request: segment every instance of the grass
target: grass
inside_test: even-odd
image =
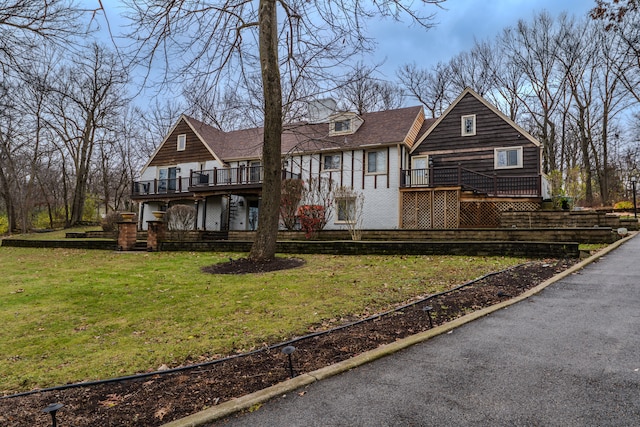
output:
[[[62,240],[66,238],[66,233],[73,232],[99,231],[103,229],[99,226],[83,226],[77,227],[43,232],[39,232],[20,234],[13,234],[5,238],[13,239],[32,240]]]
[[[244,255],[223,253],[126,253],[58,249],[0,248],[0,262],[3,278],[0,284],[0,322],[4,325],[0,332],[0,393],[5,394],[79,381],[107,378],[158,369],[162,365],[175,366],[246,350],[333,325],[342,318],[363,316],[420,296],[438,292],[490,272],[521,263],[524,259],[500,257],[398,256],[362,256],[299,255],[307,264],[299,269],[254,275],[212,275],[201,272],[200,268]]]

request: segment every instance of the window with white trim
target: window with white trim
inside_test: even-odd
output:
[[[345,120],[335,121],[334,124],[334,132],[338,133],[341,132],[346,132],[350,131],[351,126],[351,122],[350,118]]]
[[[177,138],[177,151],[184,151],[186,148],[186,134],[179,134]]]
[[[471,136],[476,135],[476,115],[466,115],[461,117],[461,136]]]
[[[523,168],[523,151],[522,147],[510,147],[508,148],[494,148],[494,168],[497,169]]]
[[[339,198],[335,200],[336,204],[337,211],[336,220],[337,223],[344,223],[351,222],[355,221],[356,207],[356,198]]]
[[[368,151],[366,154],[366,170],[367,174],[381,174],[386,173],[386,150],[379,150],[375,151]]]
[[[328,155],[324,155],[323,158],[322,169],[326,171],[333,170],[340,170],[341,166],[341,156],[338,154],[332,154]]]

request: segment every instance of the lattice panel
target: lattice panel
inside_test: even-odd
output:
[[[495,202],[499,211],[501,212],[512,211],[520,212],[525,211],[536,211],[541,208],[541,204],[537,202],[524,202],[513,201],[509,202]]]
[[[464,202],[460,204],[460,228],[496,228],[499,226],[500,220],[499,210],[494,202]]]
[[[459,198],[457,190],[448,190],[444,191],[437,190],[431,191],[404,192],[402,199],[402,228],[430,229],[433,228],[457,228],[459,220]]]
[[[416,195],[418,208],[416,213],[417,219],[417,228],[421,229],[425,229],[432,228],[432,214],[433,204],[431,196],[432,192],[417,192]]]
[[[411,193],[405,192],[402,197],[402,228],[413,229],[418,228],[417,221],[417,199],[415,193]]]
[[[456,190],[450,190],[445,192],[446,196],[446,207],[445,228],[458,228],[459,226],[460,207],[459,196],[459,192]]]

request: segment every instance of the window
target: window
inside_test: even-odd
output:
[[[462,136],[472,136],[476,134],[476,115],[465,115],[467,116],[462,116],[461,121],[461,132]]]
[[[338,121],[334,122],[334,132],[346,132],[350,130],[351,120],[340,120],[342,121]]]
[[[186,147],[186,134],[182,134],[177,136],[177,151],[184,151]]]
[[[522,168],[523,166],[523,154],[522,147],[515,147],[513,148],[496,148],[494,151],[494,165],[495,169]]]
[[[341,167],[341,159],[340,155],[336,154],[332,154],[334,155],[324,155],[323,158],[323,170],[339,170]]]
[[[177,172],[178,169],[175,167],[171,167],[167,168],[160,168],[158,171],[158,193],[164,193],[174,191],[176,190]]]
[[[262,181],[262,171],[261,162],[259,161],[251,161],[249,165],[249,178],[250,182],[258,182]]]
[[[343,198],[341,199],[336,199],[337,211],[337,222],[351,222],[355,221],[356,206],[355,205],[355,198]]]
[[[386,151],[368,151],[366,157],[367,161],[366,170],[368,174],[381,174],[386,172]]]

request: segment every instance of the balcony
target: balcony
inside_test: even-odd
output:
[[[261,189],[263,180],[263,166],[242,166],[235,168],[215,168],[211,170],[191,171],[188,177],[134,181],[132,185],[132,197],[159,196],[167,196],[210,191],[226,191],[248,189]],[[300,179],[300,175],[284,170],[282,170],[282,179]]]
[[[463,189],[490,196],[515,196],[538,197],[542,196],[541,187],[541,175],[519,176],[510,176],[488,175],[473,171],[458,166],[456,167],[435,167],[424,169],[409,169],[401,171],[401,188],[437,187],[458,186]]]

